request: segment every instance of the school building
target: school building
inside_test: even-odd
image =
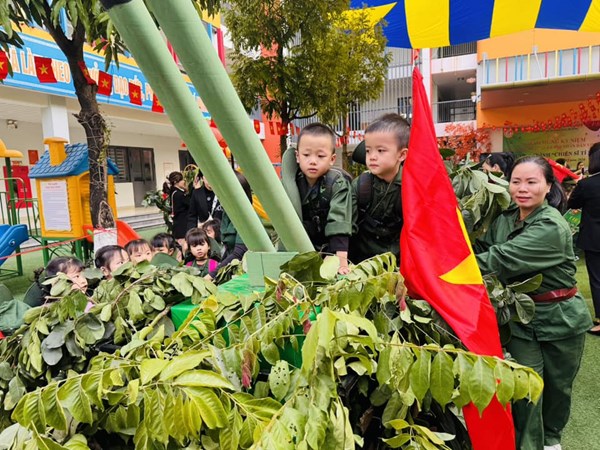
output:
[[[91,77],[97,81],[100,70],[112,75],[112,89],[109,95],[96,95],[101,110],[110,128],[110,141],[109,156],[121,170],[115,178],[117,208],[120,216],[143,212],[139,208],[146,192],[160,188],[167,175],[174,170],[181,170],[187,165],[194,162],[166,114],[152,111],[153,90],[133,59],[127,56],[120,57],[119,68],[114,63],[105,70],[104,57],[94,52],[91,47],[85,47],[84,60]],[[8,55],[14,75],[8,75],[0,86],[0,137],[7,148],[21,151],[25,158],[12,161],[14,176],[24,179],[26,184],[24,196],[37,199],[35,183],[31,183],[28,176],[30,169],[45,151],[43,140],[48,137],[62,137],[73,143],[86,142],[85,132],[74,115],[80,111],[66,58],[44,29],[26,27],[21,34],[24,41],[23,48],[10,47]],[[226,61],[220,18],[216,18],[203,17],[203,23],[221,60]],[[249,117],[259,137],[274,149],[280,137],[272,133],[259,111]],[[41,83],[36,76],[34,56],[51,58],[56,83]],[[131,104],[129,93],[129,82],[141,87],[142,105]],[[181,68],[190,89],[207,120],[211,118],[196,90]]]

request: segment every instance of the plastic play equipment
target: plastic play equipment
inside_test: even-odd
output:
[[[14,252],[20,253],[20,245],[29,239],[27,226],[23,225],[19,225],[19,217],[17,211],[17,192],[16,179],[13,178],[11,160],[13,158],[20,159],[24,157],[20,151],[7,149],[3,141],[0,139],[0,158],[4,157],[7,178],[5,179],[8,186],[8,194],[6,200],[8,224],[0,225],[0,257],[5,257],[0,260],[0,265],[2,265],[8,256]],[[16,255],[16,262],[17,268],[16,272],[19,276],[23,274],[22,261],[20,255]],[[15,273],[11,269],[10,271],[3,270],[2,275]]]
[[[50,260],[50,253],[46,245],[51,242],[74,240],[76,256],[83,260],[83,242],[78,239],[84,236],[83,225],[92,223],[90,212],[89,197],[89,169],[87,144],[83,143],[66,145],[67,141],[62,138],[51,137],[44,140],[44,144],[48,144],[48,149],[30,171],[30,178],[35,179],[39,202],[41,237],[45,264]],[[114,176],[120,172],[117,167],[109,158],[107,162],[108,168],[108,202],[116,217],[116,208]]]
[[[0,266],[5,262],[7,257],[14,253],[18,249],[21,244],[29,239],[27,226],[23,224],[10,226],[12,225],[2,224],[0,227]]]
[[[133,240],[141,239],[141,237],[129,224],[125,222],[120,220],[116,220],[117,228],[117,244],[123,247],[129,242]],[[83,227],[84,234],[88,242],[93,243],[93,232],[94,230],[93,226],[89,224],[85,224]]]

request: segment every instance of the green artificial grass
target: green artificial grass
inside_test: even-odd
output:
[[[563,438],[563,450],[600,449],[600,439],[595,431],[600,429],[600,407],[598,403],[598,381],[600,377],[600,372],[596,364],[600,354],[600,337],[588,335],[586,341],[582,365],[574,386],[571,418],[565,430]],[[33,252],[23,256],[24,275],[19,277],[15,276],[0,280],[3,284],[7,285],[16,298],[22,298],[33,280],[33,270],[42,266],[43,260],[41,252]],[[588,277],[583,258],[577,262],[577,281],[580,292],[586,298],[589,308],[593,312],[590,293]],[[138,232],[143,238],[150,239],[157,233],[165,231],[165,227],[158,227]],[[16,269],[16,264],[14,258],[10,258],[1,268]]]

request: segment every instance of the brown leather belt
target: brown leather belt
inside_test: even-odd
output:
[[[536,302],[559,302],[573,297],[578,291],[576,286],[572,288],[567,288],[550,291],[540,294],[529,296]]]

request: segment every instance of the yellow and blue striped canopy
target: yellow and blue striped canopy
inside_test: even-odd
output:
[[[399,0],[395,2],[388,0],[352,0],[352,7],[394,5],[385,18],[387,25],[385,31],[389,47],[418,48],[440,47],[474,41],[536,28],[588,31],[600,31],[600,0]]]

